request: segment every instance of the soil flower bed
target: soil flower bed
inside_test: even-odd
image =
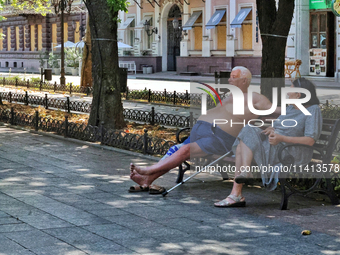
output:
[[[38,107],[33,107],[20,104],[9,103],[7,102],[3,102],[3,105],[0,105],[0,109],[9,109],[13,107],[15,112],[24,113],[24,114],[33,115],[37,111],[39,112],[39,116],[54,119],[60,120],[64,120],[66,115],[68,115],[69,122],[75,122],[73,123],[83,124],[87,125],[89,117],[89,114],[84,114],[66,113],[60,110],[50,110],[40,106]],[[179,130],[176,128],[166,128],[159,125],[155,125],[143,124],[132,122],[127,122],[127,127],[121,130],[128,133],[137,134],[141,135],[144,134],[144,129],[147,129],[149,135],[155,137],[163,139],[170,141],[176,141],[176,132]]]

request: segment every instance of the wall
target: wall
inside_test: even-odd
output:
[[[142,66],[145,65],[152,65],[153,67],[153,72],[161,72],[162,70],[162,57],[160,56],[155,57],[151,56],[136,56],[138,57],[130,56],[121,56],[120,58],[119,56],[119,61],[135,61],[137,72],[140,71],[142,71]]]

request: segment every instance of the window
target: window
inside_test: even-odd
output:
[[[226,14],[224,14],[221,20],[217,26],[216,25],[217,41],[217,50],[226,50]]]
[[[128,40],[127,40],[132,47],[134,45],[134,41],[135,37],[134,34],[135,20],[134,18],[130,23],[128,27],[127,28],[127,32]]]
[[[1,36],[0,41],[0,51],[4,50],[3,49],[3,40]],[[0,29],[0,34],[4,33],[3,32],[3,30],[1,27]]]
[[[253,47],[252,43],[253,39],[253,35],[252,16],[252,12],[251,10],[245,19],[242,24],[242,45],[243,43],[242,48],[245,50],[251,50]]]
[[[52,47],[54,51],[55,49],[55,48],[57,45],[57,24],[55,23],[53,24],[52,25]]]
[[[38,51],[42,50],[42,25],[38,25]]]
[[[64,42],[67,42],[68,40],[68,23],[65,22],[64,25]]]
[[[30,29],[31,45],[31,51],[35,51],[35,27],[36,26],[32,25],[31,24]]]
[[[19,45],[20,47],[19,42],[19,27],[17,27],[19,26],[15,27],[16,41],[16,51],[20,50],[19,49]]]
[[[7,51],[10,51],[11,49],[11,29],[9,26],[7,29]]]
[[[150,50],[152,48],[152,44],[154,40],[154,34],[153,34],[150,36],[149,37],[143,28],[142,34],[143,32],[144,36],[144,43],[145,41],[144,49],[146,50]],[[153,18],[150,16],[145,16],[143,20],[148,21],[149,21],[150,26],[150,30],[152,30],[154,28],[153,25]],[[131,43],[130,45],[132,45]]]
[[[327,38],[326,34],[327,30],[327,18],[326,13],[314,13],[316,14],[311,14],[310,25],[311,36],[310,37],[310,48],[321,48],[326,49],[327,43]]]
[[[76,21],[75,23],[74,38],[74,43],[76,43],[80,41],[80,25],[79,21]]]

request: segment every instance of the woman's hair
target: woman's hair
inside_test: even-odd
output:
[[[320,103],[319,99],[317,98],[315,86],[312,82],[304,78],[297,78],[293,83],[294,87],[298,87],[306,89],[311,92],[311,99],[307,102],[302,105],[315,105],[315,104],[319,105]],[[301,94],[301,98],[305,98],[307,96],[303,93],[299,93]]]

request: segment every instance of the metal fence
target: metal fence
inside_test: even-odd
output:
[[[57,134],[66,137],[93,142],[100,142],[101,144],[120,148],[145,153],[143,154],[158,155],[163,155],[167,152],[169,148],[175,144],[173,141],[168,141],[158,138],[149,136],[146,128],[143,135],[132,134],[117,130],[110,130],[106,129],[102,126],[97,127],[93,126],[75,123],[68,121],[68,116],[65,116],[65,121],[44,117],[40,117],[38,111],[33,115],[15,112],[13,108],[9,109],[0,109],[0,121],[14,125],[25,126],[37,130],[35,131],[41,130],[47,132],[53,132]]]
[[[81,87],[79,86],[75,86],[71,83],[64,85],[53,83],[46,82],[36,81],[33,82],[28,79],[26,80],[20,80],[17,78],[3,78],[2,80],[2,84],[3,86],[8,85],[19,87],[26,87],[27,89],[31,88],[35,89],[39,89],[40,91],[45,90],[50,90],[55,92],[59,91],[63,92],[67,92],[71,94],[74,93],[81,93],[86,94],[88,95],[92,93],[92,88]]]
[[[51,108],[63,109],[69,113],[72,111],[87,113],[90,113],[91,109],[91,103],[79,101],[70,101],[69,96],[65,99],[49,98],[46,93],[44,97],[33,95],[29,95],[27,91],[24,94],[8,92],[0,92],[0,101],[5,100],[11,103],[22,103],[26,105],[40,105],[45,107],[46,109]],[[148,123],[152,125],[156,124],[168,126],[181,127],[187,127],[191,126],[196,123],[197,119],[193,118],[192,112],[189,116],[157,113],[155,111],[153,106],[151,111],[146,111],[130,109],[124,109],[123,113],[126,120],[136,121]]]

